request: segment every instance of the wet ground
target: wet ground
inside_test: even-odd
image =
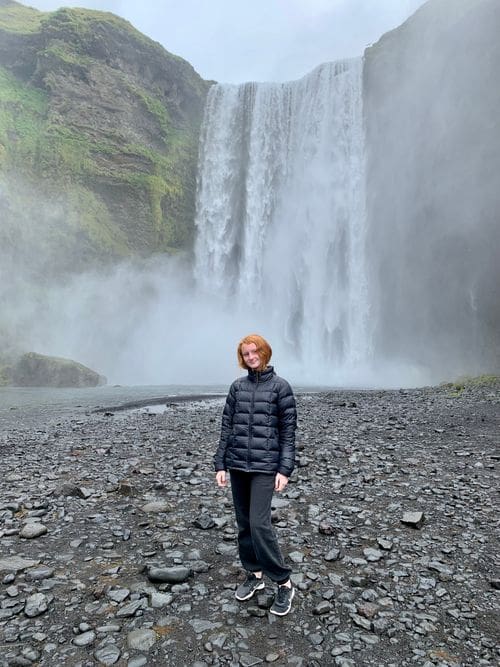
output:
[[[210,459],[216,447],[223,399],[169,403],[162,413],[144,406],[119,412],[109,409],[118,402],[100,403],[107,410],[95,413],[95,401],[62,409],[4,406],[0,413],[0,665],[128,666],[279,665],[401,666],[496,665],[499,659],[499,535],[500,383],[490,383],[458,390],[448,387],[395,391],[340,391],[298,395],[297,468],[285,493],[275,498],[274,521],[285,556],[292,564],[297,592],[291,614],[281,619],[268,614],[274,590],[272,584],[247,603],[236,602],[233,589],[243,576],[238,563],[230,492],[216,488]],[[136,396],[138,402],[162,395]]]

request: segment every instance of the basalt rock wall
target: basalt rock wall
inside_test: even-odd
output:
[[[377,353],[396,359],[413,358],[425,367],[442,366],[446,357],[449,372],[478,372],[500,368],[500,176],[500,40],[500,4],[495,0],[430,0],[400,27],[386,34],[365,53],[364,82],[364,109],[368,163],[367,180],[368,241],[371,283],[378,292],[374,302],[373,321],[377,323],[374,342]]]
[[[1,252],[13,266],[23,266],[36,276],[79,270],[133,255],[147,256],[158,251],[175,252],[191,246],[194,225],[194,210],[198,135],[208,83],[201,79],[189,64],[140,33],[124,20],[105,12],[66,8],[47,14],[8,0],[0,0],[0,243]]]

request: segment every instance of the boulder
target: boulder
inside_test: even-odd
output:
[[[32,387],[94,387],[106,384],[106,379],[95,371],[73,360],[29,352],[21,356],[12,366],[9,370],[10,376],[10,384],[15,386]]]

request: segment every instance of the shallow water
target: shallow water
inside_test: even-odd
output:
[[[113,409],[126,405],[128,409],[133,409],[133,404],[138,403],[137,409],[152,412],[161,411],[170,398],[185,396],[192,396],[198,400],[204,396],[213,397],[214,393],[224,399],[228,389],[228,385],[164,385],[110,386],[87,388],[50,388],[28,387],[0,387],[0,429],[30,422],[61,419],[105,408]],[[312,392],[333,389],[325,387],[294,387],[295,393]]]
[[[0,425],[20,421],[35,419],[41,416],[45,418],[55,418],[87,412],[99,408],[112,407],[136,401],[151,400],[152,405],[158,399],[184,395],[225,394],[228,386],[166,385],[155,386],[108,386],[89,388],[70,388],[0,387]]]

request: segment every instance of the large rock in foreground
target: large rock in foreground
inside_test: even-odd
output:
[[[10,372],[11,384],[16,386],[35,387],[93,387],[106,384],[106,378],[89,368],[73,360],[48,356],[31,352],[23,355],[12,368]]]

